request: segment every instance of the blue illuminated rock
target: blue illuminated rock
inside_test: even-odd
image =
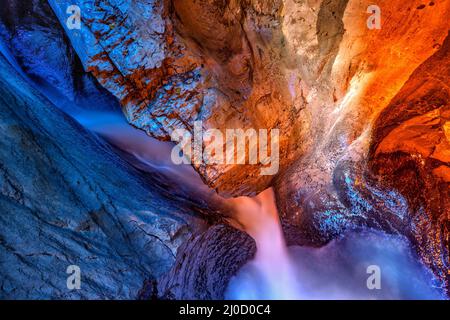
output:
[[[89,298],[94,299],[129,299],[135,297],[145,279],[160,276],[173,265],[177,249],[190,233],[195,223],[195,204],[160,186],[164,184],[157,176],[139,172],[116,154],[110,146],[83,128],[71,118],[59,110],[19,75],[1,54],[0,59],[0,133],[3,138],[0,143],[0,298],[31,299]],[[81,289],[70,291],[66,285],[66,270],[69,265],[78,265],[81,269]]]

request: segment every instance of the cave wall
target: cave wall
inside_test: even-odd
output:
[[[447,84],[449,75],[449,35],[436,52],[415,70],[399,91],[381,112],[372,125],[373,131],[355,142],[332,168],[331,180],[324,178],[324,171],[314,171],[309,175],[305,173],[305,164],[301,161],[291,167],[286,175],[287,179],[280,179],[278,185],[278,195],[285,223],[307,233],[315,234],[324,244],[346,230],[360,226],[368,226],[389,232],[407,235],[415,246],[421,258],[434,272],[436,276],[448,290],[449,251],[448,234],[448,211],[450,207],[449,200],[448,161],[449,143],[447,130],[449,98]]]
[[[445,37],[448,24],[449,4],[441,1],[421,7],[421,1],[403,2],[377,1],[382,11],[382,29],[370,31],[366,26],[370,1],[215,1],[140,1],[124,1],[80,2],[84,29],[66,31],[86,70],[96,76],[102,84],[120,100],[129,121],[158,139],[169,140],[174,129],[193,131],[194,121],[202,121],[203,129],[215,128],[223,131],[228,128],[280,129],[280,161],[282,173],[299,158],[312,157],[324,164],[319,168],[304,169],[328,171],[326,179],[330,180],[333,166],[328,158],[335,162],[352,143],[362,136],[376,117],[417,67],[437,50]],[[194,164],[204,181],[223,195],[254,195],[274,183],[274,176],[260,176],[258,165],[236,165]],[[50,3],[64,26],[68,1]]]
[[[155,282],[148,282],[141,291],[139,297],[140,299],[189,300],[224,300],[226,289],[231,278],[236,275],[240,268],[254,256],[256,249],[254,240],[245,233],[227,225],[217,224],[202,233],[195,234],[179,248],[175,264],[170,271]]]
[[[79,32],[67,31],[74,47],[81,59],[86,70],[96,76],[102,84],[120,100],[129,121],[134,125],[145,130],[151,135],[167,141],[174,129],[193,130],[194,121],[203,121],[203,129],[216,128],[224,131],[229,128],[254,129],[281,129],[280,159],[282,169],[301,154],[309,143],[302,138],[309,128],[307,118],[299,113],[306,105],[301,81],[315,81],[321,72],[331,73],[330,63],[336,54],[344,31],[341,19],[347,1],[314,3],[313,14],[307,5],[296,2],[270,1],[232,1],[225,3],[214,1],[159,1],[149,5],[140,1],[132,2],[103,1],[94,5],[79,3],[82,9],[84,26]],[[267,188],[272,182],[274,176],[261,176],[259,166],[211,165],[197,164],[196,168],[207,183],[224,195],[253,195]],[[66,17],[64,10],[69,3],[49,1],[63,24]],[[307,29],[307,38],[291,38],[285,34],[295,29]],[[306,49],[302,54],[294,44],[305,45]],[[296,8],[299,18],[291,12]],[[306,70],[299,75],[298,68]]]
[[[33,85],[37,88],[59,108],[71,114],[87,110],[107,111],[120,110],[120,105],[116,98],[98,83],[95,77],[89,73],[84,72],[82,63],[77,55],[51,7],[46,1],[31,0],[24,2],[6,0],[0,11],[0,35],[2,42],[14,56],[17,63],[26,75],[33,81]]]

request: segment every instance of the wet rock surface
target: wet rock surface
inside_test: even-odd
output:
[[[112,110],[120,108],[119,102],[101,86],[91,74],[84,72],[82,64],[63,29],[47,1],[31,1],[6,1],[0,12],[0,36],[5,47],[12,52],[18,65],[40,91],[58,107],[68,113],[75,113],[84,110]]]
[[[254,244],[247,236],[228,226],[215,226],[202,233],[194,232],[205,222],[217,222],[209,207],[191,199],[157,174],[145,174],[128,165],[127,159],[87,132],[54,107],[46,98],[65,111],[93,105],[108,109],[122,108],[130,124],[161,140],[169,140],[174,129],[193,131],[194,121],[202,121],[203,129],[280,129],[280,175],[260,176],[260,166],[236,165],[193,165],[206,183],[224,196],[252,195],[274,185],[288,244],[322,246],[348,230],[364,226],[405,235],[413,242],[422,260],[448,289],[450,149],[449,76],[449,3],[444,1],[422,7],[422,2],[377,1],[382,11],[382,30],[369,30],[366,26],[368,1],[345,0],[308,2],[292,1],[135,0],[19,2],[10,0],[1,12],[0,33],[22,69],[41,93],[31,87],[2,59],[1,102],[4,140],[1,145],[0,180],[2,219],[1,233],[2,296],[69,298],[134,298],[144,279],[159,279],[155,286],[151,280],[141,293],[141,298],[213,299],[222,297],[227,281],[254,252]],[[88,293],[66,292],[65,285],[67,263],[80,265],[87,274]],[[67,30],[67,7],[75,3],[81,7],[82,30]],[[56,269],[57,277],[48,278]]]
[[[300,161],[289,169],[286,180],[281,179],[278,185],[279,205],[288,230],[297,230],[311,235],[320,243],[326,243],[347,230],[364,226],[405,235],[412,241],[424,263],[430,267],[443,286],[448,290],[449,250],[448,240],[449,183],[447,178],[449,145],[446,136],[446,125],[448,117],[449,94],[446,84],[450,75],[448,67],[450,37],[447,37],[440,50],[421,65],[411,76],[400,91],[383,111],[375,122],[372,136],[353,144],[345,155],[332,167],[332,177],[329,181],[324,172],[307,161]]]
[[[425,262],[441,279],[445,280],[449,289],[450,247],[449,239],[450,223],[450,140],[447,133],[450,116],[450,89],[447,84],[450,80],[450,33],[439,51],[416,70],[405,85],[377,120],[372,142],[369,167],[383,185],[396,189],[407,199],[410,210],[408,220],[411,225],[407,232],[413,240]]]
[[[307,3],[289,0],[283,1],[137,1],[110,1],[80,3],[84,29],[66,31],[85,68],[98,78],[101,84],[119,98],[130,123],[145,130],[154,137],[167,140],[175,129],[193,131],[194,121],[202,121],[203,129],[280,129],[280,153],[281,171],[285,170],[300,157],[310,155],[320,142],[340,155],[344,138],[349,144],[363,134],[367,124],[385,107],[416,67],[432,54],[445,38],[448,22],[445,17],[450,11],[447,2],[418,11],[414,5],[405,6],[402,2],[382,1],[377,2],[383,13],[383,29],[369,31],[367,24],[369,1],[354,1],[342,0]],[[270,186],[274,177],[259,175],[260,166],[195,164],[196,169],[207,184],[226,196],[254,195]],[[70,1],[49,1],[62,24],[67,20],[66,9]]]
[[[143,175],[118,156],[109,145],[84,129],[69,117],[61,112],[29,85],[5,59],[3,54],[0,58],[0,130],[3,138],[0,145],[0,298],[77,299],[81,298],[100,299],[131,299],[135,297],[145,278],[159,277],[172,266],[179,245],[184,242],[195,229],[200,212],[194,203],[171,194],[156,175]],[[66,270],[69,265],[78,265],[81,269],[81,290],[69,291],[66,285],[67,276]]]
[[[229,281],[247,261],[253,258],[256,250],[254,240],[244,233],[226,225],[215,225],[203,233],[195,235],[179,248],[175,264],[171,271],[162,277],[156,282],[147,282],[139,295],[139,299],[168,299],[197,300],[219,300],[224,298]]]
[[[310,85],[324,74],[329,74],[344,31],[341,19],[347,1],[319,2],[311,9],[305,5],[290,1],[232,1],[225,3],[214,1],[176,1],[135,2],[106,1],[81,5],[85,27],[78,31],[67,32],[85,68],[99,79],[102,85],[119,98],[130,123],[145,130],[154,137],[167,140],[175,129],[193,131],[194,121],[202,121],[203,129],[214,128],[224,131],[230,129],[281,129],[280,156],[282,169],[300,155],[307,144],[300,142],[308,127],[304,125],[305,119],[300,114],[306,103],[301,82],[306,80]],[[263,176],[259,174],[261,166],[224,164],[216,165],[196,164],[196,168],[206,183],[225,195],[254,195],[270,186],[273,176]],[[49,1],[61,21],[65,22],[68,1]],[[286,41],[286,32],[304,29],[308,30],[290,39],[296,47]],[[306,68],[299,76],[297,63]],[[307,42],[316,37],[316,24],[318,29],[318,41]],[[309,46],[301,52],[300,45]]]

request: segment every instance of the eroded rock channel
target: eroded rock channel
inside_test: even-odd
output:
[[[252,268],[250,261],[262,261],[260,230],[267,227],[258,211],[269,213],[279,230],[284,253],[320,264],[308,250],[327,252],[365,251],[364,247],[352,247],[345,239],[384,239],[408,252],[408,258],[389,250],[398,266],[429,274],[433,287],[449,298],[450,134],[450,1],[375,1],[381,15],[380,29],[368,27],[370,1],[336,0],[319,1],[281,0],[186,0],[24,1],[8,0],[0,10],[0,131],[4,138],[0,144],[0,298],[222,299],[230,296],[229,283]],[[172,162],[174,131],[196,137],[196,130],[222,132],[221,139],[200,140],[200,151],[215,149],[215,161],[192,161],[179,166]],[[257,141],[277,131],[277,174],[260,175],[267,162],[251,160],[251,130],[259,134]],[[86,280],[82,291],[66,291],[66,269],[68,265],[79,265]],[[217,161],[218,149],[229,160],[228,147],[240,138],[249,154],[239,161]],[[80,10],[80,28],[70,28],[68,7],[75,5]],[[198,156],[195,141],[192,155],[182,155],[191,160]],[[237,135],[226,135],[227,130],[239,130]],[[326,260],[339,267],[343,261]],[[273,191],[270,202],[265,196]]]

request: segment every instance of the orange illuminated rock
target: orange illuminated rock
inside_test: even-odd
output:
[[[377,115],[389,102],[416,68],[439,48],[447,32],[450,3],[440,1],[420,9],[421,1],[377,1],[381,14],[381,29],[368,29],[370,1],[345,0],[302,2],[292,0],[204,1],[183,0],[165,1],[146,5],[139,2],[131,6],[117,6],[116,1],[107,0],[83,10],[86,27],[82,29],[83,37],[73,42],[87,70],[91,71],[105,87],[119,98],[129,121],[135,126],[162,140],[170,140],[171,133],[177,129],[193,130],[195,121],[201,121],[206,129],[280,129],[280,164],[282,173],[298,158],[313,158],[325,164],[318,170],[327,171],[328,180],[331,175],[334,160],[342,155],[350,144],[363,137]],[[224,195],[253,195],[272,185],[275,177],[259,175],[261,165],[213,165],[199,164],[194,166],[206,183]],[[142,20],[137,12],[148,18]]]
[[[272,0],[220,1],[210,0],[136,1],[133,6],[118,8],[113,0],[99,2],[85,20],[84,39],[91,39],[82,46],[79,39],[73,42],[86,68],[98,78],[101,84],[119,98],[129,122],[160,140],[169,140],[174,130],[181,129],[193,133],[196,121],[201,121],[203,129],[251,129],[280,130],[279,148],[280,172],[275,176],[260,176],[261,165],[219,164],[197,163],[193,165],[207,184],[225,196],[254,195],[273,185],[285,225],[314,237],[317,243],[324,243],[351,227],[362,225],[405,234],[414,241],[424,260],[442,280],[448,268],[449,191],[448,176],[449,158],[450,84],[449,31],[450,1],[388,0],[342,0],[320,1]]]
[[[450,222],[450,142],[448,138],[448,121],[450,113],[450,87],[446,84],[450,83],[450,33],[439,51],[416,70],[404,86],[376,121],[370,155],[370,169],[385,188],[394,188],[407,198],[411,222],[411,235],[426,264],[430,266],[438,277],[447,281],[447,289],[449,288],[448,275],[450,264],[449,256],[450,248],[449,240]]]

